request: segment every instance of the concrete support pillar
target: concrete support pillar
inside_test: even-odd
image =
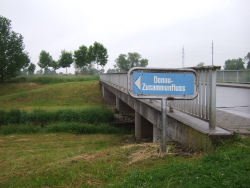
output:
[[[106,103],[107,102],[109,104],[115,104],[116,100],[116,98],[115,94],[114,94],[107,89],[103,86],[102,87],[103,97]]]
[[[119,103],[120,101],[120,100],[118,96],[116,96],[116,109],[119,110],[120,106],[119,104],[121,103]]]
[[[135,112],[133,108],[132,108],[120,99],[117,97],[116,98],[116,107],[119,107],[116,109],[118,109],[120,114],[133,113]]]
[[[135,136],[137,139],[152,138],[153,136],[153,124],[151,123],[137,112],[135,110]]]
[[[137,139],[141,139],[141,116],[136,110],[135,112],[135,136]]]
[[[157,126],[153,125],[153,142],[156,143],[160,142],[161,140],[160,141],[161,137],[161,131]]]

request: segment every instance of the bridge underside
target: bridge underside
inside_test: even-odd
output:
[[[135,113],[135,136],[137,139],[148,138],[152,138],[154,142],[161,142],[161,101],[139,100],[135,99],[128,95],[126,91],[121,88],[114,86],[100,80],[102,87],[104,100],[110,103],[116,104],[116,108],[118,109],[120,113]],[[197,150],[208,151],[213,150],[217,143],[219,139],[226,138],[233,136],[233,133],[227,131],[218,127],[214,130],[210,130],[208,122],[201,120],[181,112],[175,109],[174,112],[169,112],[165,115],[167,115],[167,139],[177,141],[186,146]]]

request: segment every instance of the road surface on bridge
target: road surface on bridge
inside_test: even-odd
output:
[[[227,85],[219,86],[217,84],[217,90],[216,105],[217,109],[216,116],[216,125],[227,130],[246,135],[250,135],[250,85],[246,85],[244,88],[242,84],[233,84],[231,88],[229,84],[225,87]]]
[[[243,117],[250,118],[250,88],[245,88],[227,87],[217,86],[216,101],[216,105],[217,109],[238,115]]]

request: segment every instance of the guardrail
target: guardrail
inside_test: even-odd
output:
[[[244,83],[250,83],[250,70],[218,70],[217,73],[217,82],[227,82]]]
[[[184,112],[192,115],[196,117],[204,120],[209,122],[209,125],[210,129],[214,129],[216,126],[216,74],[216,70],[220,68],[221,67],[210,66],[212,67],[192,67],[192,69],[196,70],[198,78],[197,82],[198,88],[198,97],[195,99],[191,101],[183,100],[185,101],[173,101],[171,105],[174,108]]]
[[[194,69],[197,73],[198,79],[196,84],[198,84],[198,97],[193,100],[181,100],[172,101],[168,103],[171,109],[174,108],[191,115],[209,122],[209,129],[215,129],[216,125],[216,70],[221,68],[217,66],[206,66],[204,67],[192,67],[188,69]],[[99,76],[101,80],[117,87],[127,93],[127,73],[111,73],[109,74],[103,74]]]

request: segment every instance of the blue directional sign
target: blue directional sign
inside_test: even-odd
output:
[[[142,72],[134,72],[133,75],[133,90],[134,94],[153,95],[194,95],[195,93],[195,76],[194,74],[172,73],[164,73]]]

